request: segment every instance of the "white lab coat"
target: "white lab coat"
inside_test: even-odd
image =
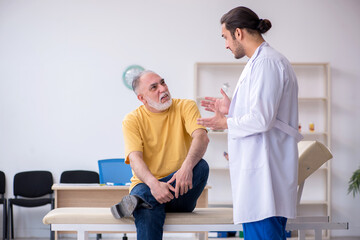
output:
[[[295,74],[287,59],[264,42],[257,49],[245,67],[241,75],[232,99],[227,120],[228,128],[229,163],[231,180],[234,211],[234,224],[257,221],[274,216],[281,216],[289,218],[296,218],[296,212],[298,158],[297,139],[275,126],[278,120],[297,132],[298,122],[298,88]]]

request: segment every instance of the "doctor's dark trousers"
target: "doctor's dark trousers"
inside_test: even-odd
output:
[[[286,240],[286,234],[285,227],[286,229],[287,218],[283,217],[272,217],[259,221],[247,223],[243,223],[244,239],[245,240]]]

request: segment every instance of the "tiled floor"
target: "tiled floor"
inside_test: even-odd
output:
[[[164,237],[163,240],[197,240],[198,238],[192,233],[164,233]],[[122,240],[123,234],[121,233],[108,233],[102,235],[102,239],[105,240]],[[64,234],[60,235],[60,240],[76,240],[74,235],[70,234]],[[136,234],[134,233],[129,233],[128,235],[127,233],[128,240],[136,240]],[[96,240],[96,238],[95,234],[90,234],[89,238],[91,239],[89,240]],[[34,240],[32,239],[20,239],[23,240]],[[211,238],[214,239],[219,240],[219,238]]]
[[[194,234],[190,234],[186,233],[185,234],[173,233],[165,233],[164,236],[163,240],[198,240],[198,239]],[[122,240],[122,234],[107,234],[103,236],[103,240]],[[17,238],[13,240],[48,240],[50,239],[42,238]],[[64,236],[60,236],[60,240],[76,240],[76,238],[74,237]],[[137,240],[135,234],[127,234],[128,238],[128,240]],[[208,239],[215,240],[220,240],[224,239],[231,240],[240,239],[238,238],[210,238]],[[89,240],[96,240],[95,234],[91,234],[89,238]]]
[[[175,237],[167,236],[169,237],[164,237],[164,239],[162,240],[197,240],[197,238],[193,237],[194,238],[188,237],[183,237],[185,238],[179,237]],[[360,240],[360,237],[337,237],[335,238],[331,238],[331,240]],[[42,238],[17,238],[13,240],[48,240],[50,239]],[[240,238],[209,238],[209,240],[237,240]],[[119,238],[104,238],[104,240],[122,240],[121,236],[117,237]],[[77,240],[74,238],[62,238],[59,240]],[[132,237],[130,236],[129,235],[128,240],[136,240],[136,237]],[[297,240],[297,238],[291,238],[287,240]],[[97,238],[94,238],[90,237],[90,240],[94,240]],[[308,238],[306,239],[308,240],[312,240],[314,239]]]
[[[182,236],[178,234],[174,235],[168,234],[164,236],[163,240],[197,240],[197,238],[193,236],[194,237],[192,237],[187,234],[186,236],[186,234]],[[122,240],[122,235],[114,235],[114,234],[110,236],[104,236],[103,240]],[[360,240],[360,237],[334,237],[330,239],[333,240]],[[42,238],[17,238],[13,240],[48,240],[50,239]],[[237,240],[240,238],[209,238],[209,240]],[[75,238],[71,237],[61,237],[60,240],[76,240]],[[128,239],[129,240],[136,240],[136,238],[134,234],[129,234]],[[90,240],[96,240],[95,235],[90,235]],[[297,240],[297,238],[290,238],[287,240]],[[307,240],[314,240],[311,238],[307,238]],[[327,239],[325,240],[330,240],[328,239]]]

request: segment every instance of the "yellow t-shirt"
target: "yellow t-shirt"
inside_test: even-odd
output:
[[[159,113],[155,113],[151,112],[143,105],[127,115],[124,119],[122,124],[125,143],[125,162],[129,164],[129,154],[135,151],[139,151],[143,153],[143,159],[152,174],[158,179],[162,178],[179,169],[186,157],[190,147],[192,139],[191,135],[194,130],[201,128],[206,129],[202,126],[197,124],[197,119],[201,116],[195,102],[191,100],[177,99],[172,99],[172,104],[170,108],[163,112]],[[131,182],[130,190],[141,181],[133,172],[133,176]]]

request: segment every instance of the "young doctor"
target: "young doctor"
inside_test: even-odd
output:
[[[228,12],[221,18],[222,30],[222,36],[225,40],[226,48],[232,51],[237,60],[247,55],[249,59],[240,77],[231,100],[221,88],[220,92],[224,96],[220,99],[208,97],[201,104],[207,110],[216,113],[212,118],[199,118],[197,123],[215,130],[228,129],[228,141],[229,161],[234,211],[234,224],[243,224],[245,240],[258,240],[262,239],[285,240],[285,229],[287,218],[296,218],[297,177],[298,169],[298,155],[297,142],[303,137],[297,132],[298,122],[298,90],[297,79],[289,61],[266,42],[261,35],[271,29],[271,22],[266,19],[261,19],[251,10],[245,7],[237,7]]]

